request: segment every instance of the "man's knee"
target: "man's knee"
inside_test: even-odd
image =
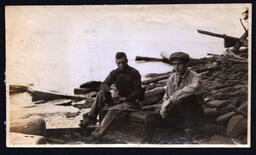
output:
[[[112,103],[111,93],[109,92],[103,91],[105,90],[100,90],[97,95],[96,99],[107,103]]]

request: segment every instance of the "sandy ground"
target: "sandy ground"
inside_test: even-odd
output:
[[[82,118],[82,114],[90,109],[84,109],[80,113],[79,109],[72,106],[68,106],[56,105],[56,103],[66,102],[64,101],[66,100],[51,101],[39,104],[35,104],[32,100],[31,96],[27,93],[20,93],[22,94],[17,94],[10,96],[10,100],[8,108],[9,108],[9,114],[10,122],[14,123],[20,120],[33,116],[39,116],[46,121],[46,128],[72,128],[79,127],[79,123]]]

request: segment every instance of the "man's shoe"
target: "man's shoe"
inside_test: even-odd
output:
[[[98,143],[100,138],[98,137],[96,137],[92,135],[91,135],[85,139],[84,142],[84,143],[89,144],[94,144]]]
[[[87,114],[87,113],[83,115],[83,120],[81,120],[79,126],[82,128],[87,128],[89,126],[95,125],[96,123],[96,119],[91,117]]]
[[[96,130],[92,132],[90,136],[85,139],[85,143],[89,144],[93,144],[98,143],[102,134],[99,132],[98,132],[97,128]]]

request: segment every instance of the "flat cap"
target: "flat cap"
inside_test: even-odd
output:
[[[188,62],[190,59],[189,55],[187,53],[181,52],[175,52],[171,54],[169,58],[170,63],[172,63],[173,60],[181,60],[185,62]]]

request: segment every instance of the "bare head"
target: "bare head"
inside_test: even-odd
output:
[[[174,69],[174,71],[178,73],[179,74],[184,74],[186,71],[188,67],[188,62],[190,58],[189,59],[189,55],[183,52],[176,52],[172,54],[171,55],[169,59],[170,63],[173,65]]]
[[[126,54],[123,52],[117,52],[116,55],[115,61],[117,65],[119,70],[122,71],[123,71],[127,68],[128,64],[128,60]]]

